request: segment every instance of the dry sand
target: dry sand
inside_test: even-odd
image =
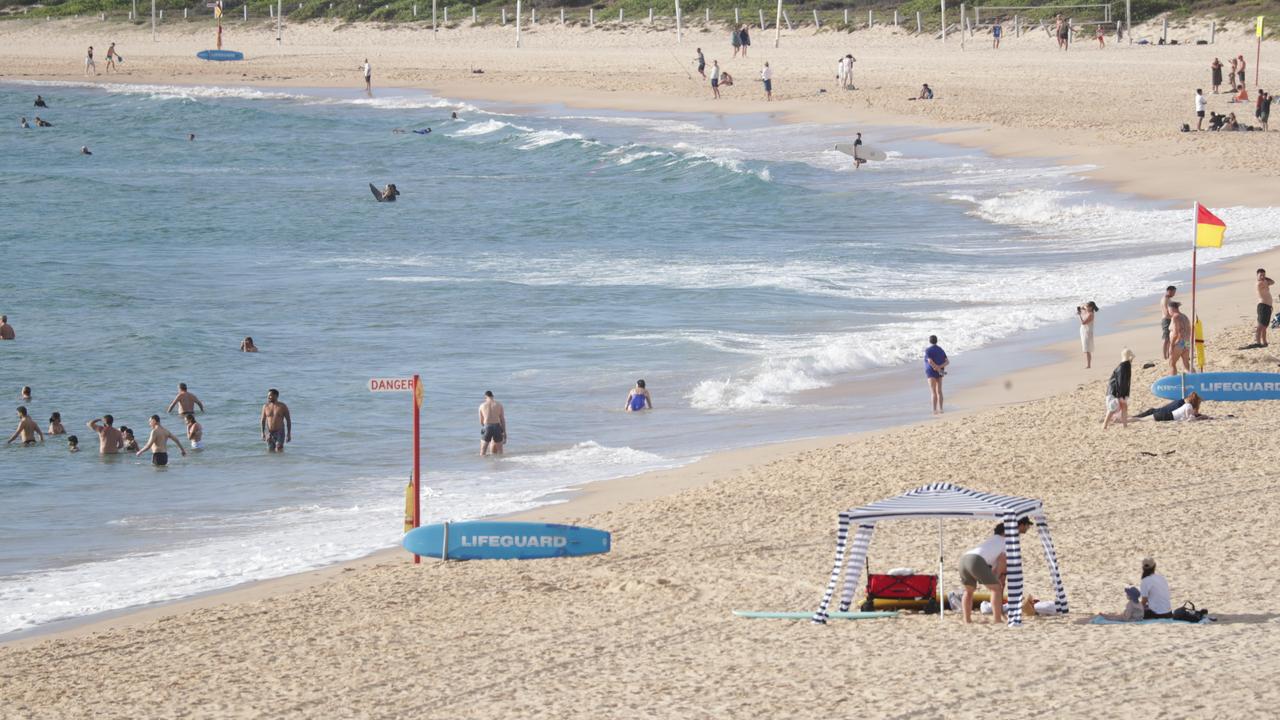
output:
[[[1271,479],[1274,407],[1263,403],[1208,405],[1208,414],[1236,416],[1196,424],[1150,423],[1101,432],[1103,384],[1122,346],[1133,346],[1141,363],[1159,355],[1153,321],[1099,338],[1094,371],[1082,371],[1072,341],[1050,350],[1062,359],[951,398],[958,413],[945,419],[859,437],[810,441],[717,455],[687,468],[594,486],[578,501],[528,514],[610,529],[616,546],[608,556],[566,561],[412,564],[395,552],[347,566],[0,646],[0,717],[467,717],[974,717],[999,711],[1046,717],[1243,717],[1273,714],[1280,696],[1273,679],[1280,645],[1273,531],[1280,516]],[[1276,134],[1184,136],[1170,131],[1189,116],[1190,94],[1216,49],[1189,47],[1056,54],[1025,39],[996,54],[875,32],[847,36],[785,33],[783,52],[770,56],[760,35],[751,61],[729,66],[745,80],[758,59],[776,59],[782,111],[798,118],[972,124],[971,141],[1024,137],[1023,152],[1097,158],[1099,175],[1138,192],[1221,203],[1275,203]],[[830,569],[836,511],[944,479],[979,489],[1044,498],[1074,612],[1012,629],[921,616],[828,625],[735,619],[731,608],[813,610]],[[763,111],[756,99],[714,104],[676,71],[659,34],[537,30],[520,55],[499,46],[510,34],[496,29],[430,34],[317,26],[287,29],[285,51],[276,51],[264,26],[226,44],[258,56],[241,79],[187,59],[206,36],[169,37],[153,48],[140,31],[112,29],[136,81],[301,84],[358,83],[357,63],[369,53],[378,82],[437,87],[445,94],[692,110]],[[1277,370],[1280,358],[1270,350],[1229,351],[1250,339],[1251,267],[1280,261],[1274,252],[1225,267],[1224,284],[1201,295],[1213,369]],[[1147,553],[1157,557],[1178,603],[1189,598],[1220,615],[1215,626],[1082,626],[1093,611],[1117,612]],[[107,40],[97,24],[0,25],[9,56],[4,77],[79,77],[78,59],[89,35]],[[871,549],[872,568],[937,566],[933,525],[902,522],[879,530]],[[847,47],[859,57],[860,95],[816,97],[830,64]],[[955,559],[989,532],[985,523],[949,522],[944,586],[956,586]],[[1031,542],[1025,553],[1031,592],[1050,594],[1041,550]],[[904,101],[923,77],[942,97],[928,106]],[[1133,405],[1145,406],[1154,370],[1135,377]],[[484,77],[465,73],[471,62],[487,68]]]

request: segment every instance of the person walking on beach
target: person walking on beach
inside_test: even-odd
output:
[[[1160,300],[1161,318],[1161,328],[1163,347],[1162,352],[1162,356],[1165,360],[1169,359],[1171,342],[1170,337],[1172,319],[1169,305],[1176,293],[1176,286],[1170,285],[1166,289]]]
[[[371,93],[371,65],[366,57],[363,64],[363,76],[366,87],[366,93]]]
[[[705,67],[706,67],[705,58],[701,48],[696,48],[696,57],[694,60],[697,66],[697,71],[704,80],[706,80]]]
[[[1255,116],[1259,122],[1262,130],[1269,131],[1269,120],[1270,106],[1272,102],[1272,96],[1264,90],[1259,89],[1255,112]]]
[[[971,623],[973,600],[977,585],[982,584],[990,591],[993,620],[997,624],[1006,622],[1004,589],[1007,573],[1007,556],[1004,523],[997,523],[992,534],[978,546],[967,551],[960,559],[960,574],[963,587],[962,612],[964,623]],[[1026,533],[1032,525],[1030,518],[1025,517],[1018,519],[1017,530],[1020,535]]]
[[[1273,313],[1273,300],[1271,288],[1276,282],[1267,276],[1265,269],[1259,268],[1256,272],[1257,282],[1256,286],[1258,301],[1256,310],[1257,320],[1254,342],[1254,347],[1268,347],[1267,330]]]
[[[766,96],[766,100],[767,102],[771,101],[772,95],[772,71],[768,62],[766,62],[761,72],[761,79]]]
[[[1085,304],[1076,308],[1080,326],[1079,334],[1087,369],[1091,369],[1091,358],[1094,348],[1094,324],[1098,307],[1094,301],[1090,301]]]
[[[992,28],[993,46],[993,50],[998,50],[1000,46],[1000,42],[1002,37],[1002,27],[1001,23],[998,19]]]
[[[1197,87],[1194,100],[1197,123],[1196,130],[1201,132],[1205,115],[1206,105],[1206,100],[1203,95],[1201,89]]]
[[[100,440],[100,455],[117,454],[124,445],[122,432],[114,427],[114,419],[112,415],[107,414],[100,418],[89,421],[86,425],[98,435]]]
[[[736,58],[741,50],[741,33],[740,29],[735,27],[731,34],[731,44],[733,48],[733,57]]]
[[[91,70],[96,77],[96,67],[93,56],[93,47],[89,45],[85,59],[85,74],[89,75]]]
[[[1104,31],[1103,27],[1100,23],[1096,28],[1096,39],[1099,44],[1099,49],[1104,49],[1105,46]]]
[[[1070,29],[1069,25],[1062,15],[1058,14],[1055,20],[1055,32],[1059,49],[1068,51]]]
[[[718,61],[713,61],[710,80],[711,87],[713,91],[713,99],[720,99],[720,92],[719,88],[721,72]]]
[[[288,406],[284,403],[278,401],[279,391],[272,387],[268,392],[268,399],[261,410],[261,427],[263,440],[267,443],[269,452],[283,452],[285,443],[291,442],[291,416]]]
[[[203,429],[201,424],[197,422],[194,413],[188,412],[183,414],[186,425],[186,432],[190,445],[193,450],[197,450],[202,449],[202,445]]]
[[[949,363],[946,353],[938,344],[937,335],[931,335],[928,340],[929,344],[924,353],[925,367],[925,373],[931,393],[933,414],[938,415],[943,414],[943,396],[942,381]]]
[[[157,466],[166,466],[168,463],[167,442],[172,441],[178,448],[183,458],[187,454],[177,437],[161,425],[159,415],[152,415],[148,421],[152,429],[147,443],[136,452],[134,456],[140,456],[148,450],[152,451],[152,465]]]
[[[647,409],[653,409],[650,393],[647,389],[645,380],[641,379],[636,381],[635,387],[631,389],[628,395],[625,408],[626,412],[638,412]]]
[[[1135,354],[1129,348],[1125,348],[1120,355],[1122,359],[1113,372],[1108,382],[1107,388],[1106,405],[1107,411],[1103,423],[1103,430],[1107,429],[1113,420],[1117,421],[1122,427],[1127,427],[1128,421],[1128,403],[1131,390],[1132,364]]]
[[[1216,56],[1211,64],[1211,84],[1213,94],[1219,94],[1223,79],[1223,72],[1222,74],[1223,65]]]
[[[201,412],[206,412],[203,404],[194,394],[189,392],[186,383],[179,383],[178,387],[179,389],[178,393],[169,405],[166,412],[172,413],[174,408],[178,407],[180,413],[184,414],[193,412],[195,407],[199,407]]]
[[[19,406],[16,411],[19,418],[19,422],[15,432],[11,435],[6,444],[10,444],[16,439],[21,438],[23,446],[31,446],[36,444],[36,438],[38,435],[40,444],[45,441],[45,435],[40,429],[38,425],[29,415],[26,406]]]
[[[1181,359],[1186,371],[1190,372],[1191,323],[1187,316],[1180,312],[1180,302],[1169,302],[1171,332],[1169,361],[1170,367],[1169,376],[1178,375],[1177,365]]]
[[[13,327],[8,322],[7,315],[0,315],[0,340],[15,340],[16,335]]]
[[[843,74],[842,87],[846,90],[856,90],[854,82],[853,71],[853,66],[857,59],[850,54],[846,54],[843,63]]]
[[[114,69],[118,71],[118,68],[115,63],[116,58],[118,57],[115,50],[115,43],[111,42],[106,53],[106,64],[104,70],[106,73],[110,73]]]
[[[502,404],[494,399],[492,391],[486,390],[484,394],[485,400],[479,405],[479,419],[482,439],[481,448],[481,456],[491,453],[495,455],[503,455],[503,447],[507,440],[505,413]]]
[[[749,48],[751,44],[749,30],[749,25],[743,24],[740,29],[739,35],[740,37],[742,57],[747,58]]]
[[[1246,61],[1242,54],[1237,57],[1237,69],[1238,85],[1240,89],[1244,89],[1246,86]]]
[[[1237,79],[1238,61],[1234,58],[1230,58],[1230,67],[1228,79],[1230,83],[1233,94],[1237,89],[1237,85],[1236,81]]]

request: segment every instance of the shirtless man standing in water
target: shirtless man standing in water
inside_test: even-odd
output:
[[[495,400],[492,391],[485,391],[485,400],[479,405],[479,419],[482,429],[481,455],[484,456],[490,452],[496,455],[503,454],[503,446],[506,441],[506,426],[504,409],[501,403]]]
[[[36,444],[36,436],[39,435],[39,442],[43,443],[45,439],[44,433],[40,430],[39,426],[33,419],[29,417],[27,409],[24,405],[17,408],[17,413],[19,417],[19,423],[15,431],[8,440],[6,444],[12,443],[13,441],[21,436],[23,446],[30,446]]]
[[[167,408],[167,412],[172,412],[176,405],[179,409],[180,414],[185,414],[194,412],[194,407],[199,406],[201,412],[205,411],[203,404],[194,394],[189,392],[186,383],[179,383],[179,392]]]
[[[92,420],[85,424],[100,437],[100,455],[115,454],[123,447],[123,433],[114,427],[114,417],[108,413],[101,418]],[[100,422],[105,424],[99,426]]]
[[[268,392],[268,400],[262,408],[261,418],[262,438],[268,445],[269,452],[283,452],[284,444],[291,441],[291,418],[288,406],[278,401],[279,393],[277,389],[272,388]]]
[[[140,456],[148,450],[152,450],[152,464],[156,466],[164,466],[168,464],[167,442],[172,440],[185,458],[187,453],[176,436],[170,431],[162,426],[158,415],[152,415],[148,421],[152,429],[147,444],[137,451],[136,456]]]

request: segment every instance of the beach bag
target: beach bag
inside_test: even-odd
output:
[[[1208,609],[1197,609],[1193,602],[1188,601],[1181,607],[1175,608],[1172,613],[1172,618],[1175,620],[1198,623],[1208,614]]]
[[[910,609],[921,610],[928,613],[935,613],[939,611],[937,596],[938,586],[938,576],[929,574],[894,575],[869,573],[866,589],[866,597],[862,606],[864,610],[885,609]]]

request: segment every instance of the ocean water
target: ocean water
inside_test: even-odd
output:
[[[366,97],[323,91],[128,85],[95,86],[0,84],[8,120],[0,132],[0,311],[9,315],[20,340],[0,345],[0,396],[16,407],[20,386],[33,386],[32,414],[41,423],[57,410],[85,450],[70,456],[61,437],[36,448],[0,447],[0,635],[70,618],[173,599],[348,559],[397,543],[410,461],[409,396],[367,393],[367,378],[421,373],[426,389],[423,442],[428,521],[479,517],[530,508],[582,483],[683,464],[713,449],[853,430],[920,417],[929,411],[922,394],[836,392],[850,383],[914,384],[925,336],[937,333],[959,367],[998,341],[1064,321],[1086,297],[1106,306],[1155,292],[1187,269],[1188,211],[1109,194],[1053,161],[1003,160],[920,141],[901,129],[860,128],[891,157],[857,170],[830,146],[854,130],[710,115],[640,115],[543,107],[514,112],[405,91]],[[98,458],[86,420],[108,413],[145,436],[146,417],[166,408],[181,381],[206,404],[206,449],[158,470],[133,457]],[[1271,247],[1280,212],[1227,208],[1232,240],[1217,259]],[[283,455],[268,456],[258,436],[258,411],[269,387],[279,388],[295,419],[294,440]],[[502,459],[479,459],[476,407],[487,388],[506,404],[511,443]],[[658,410],[637,416],[622,413],[626,391],[643,376]],[[20,130],[16,121],[40,91],[55,128]],[[366,184],[395,182],[404,194],[395,205],[373,202]],[[253,335],[262,353],[236,352],[244,335]],[[392,133],[397,128],[434,130],[427,136]]]

